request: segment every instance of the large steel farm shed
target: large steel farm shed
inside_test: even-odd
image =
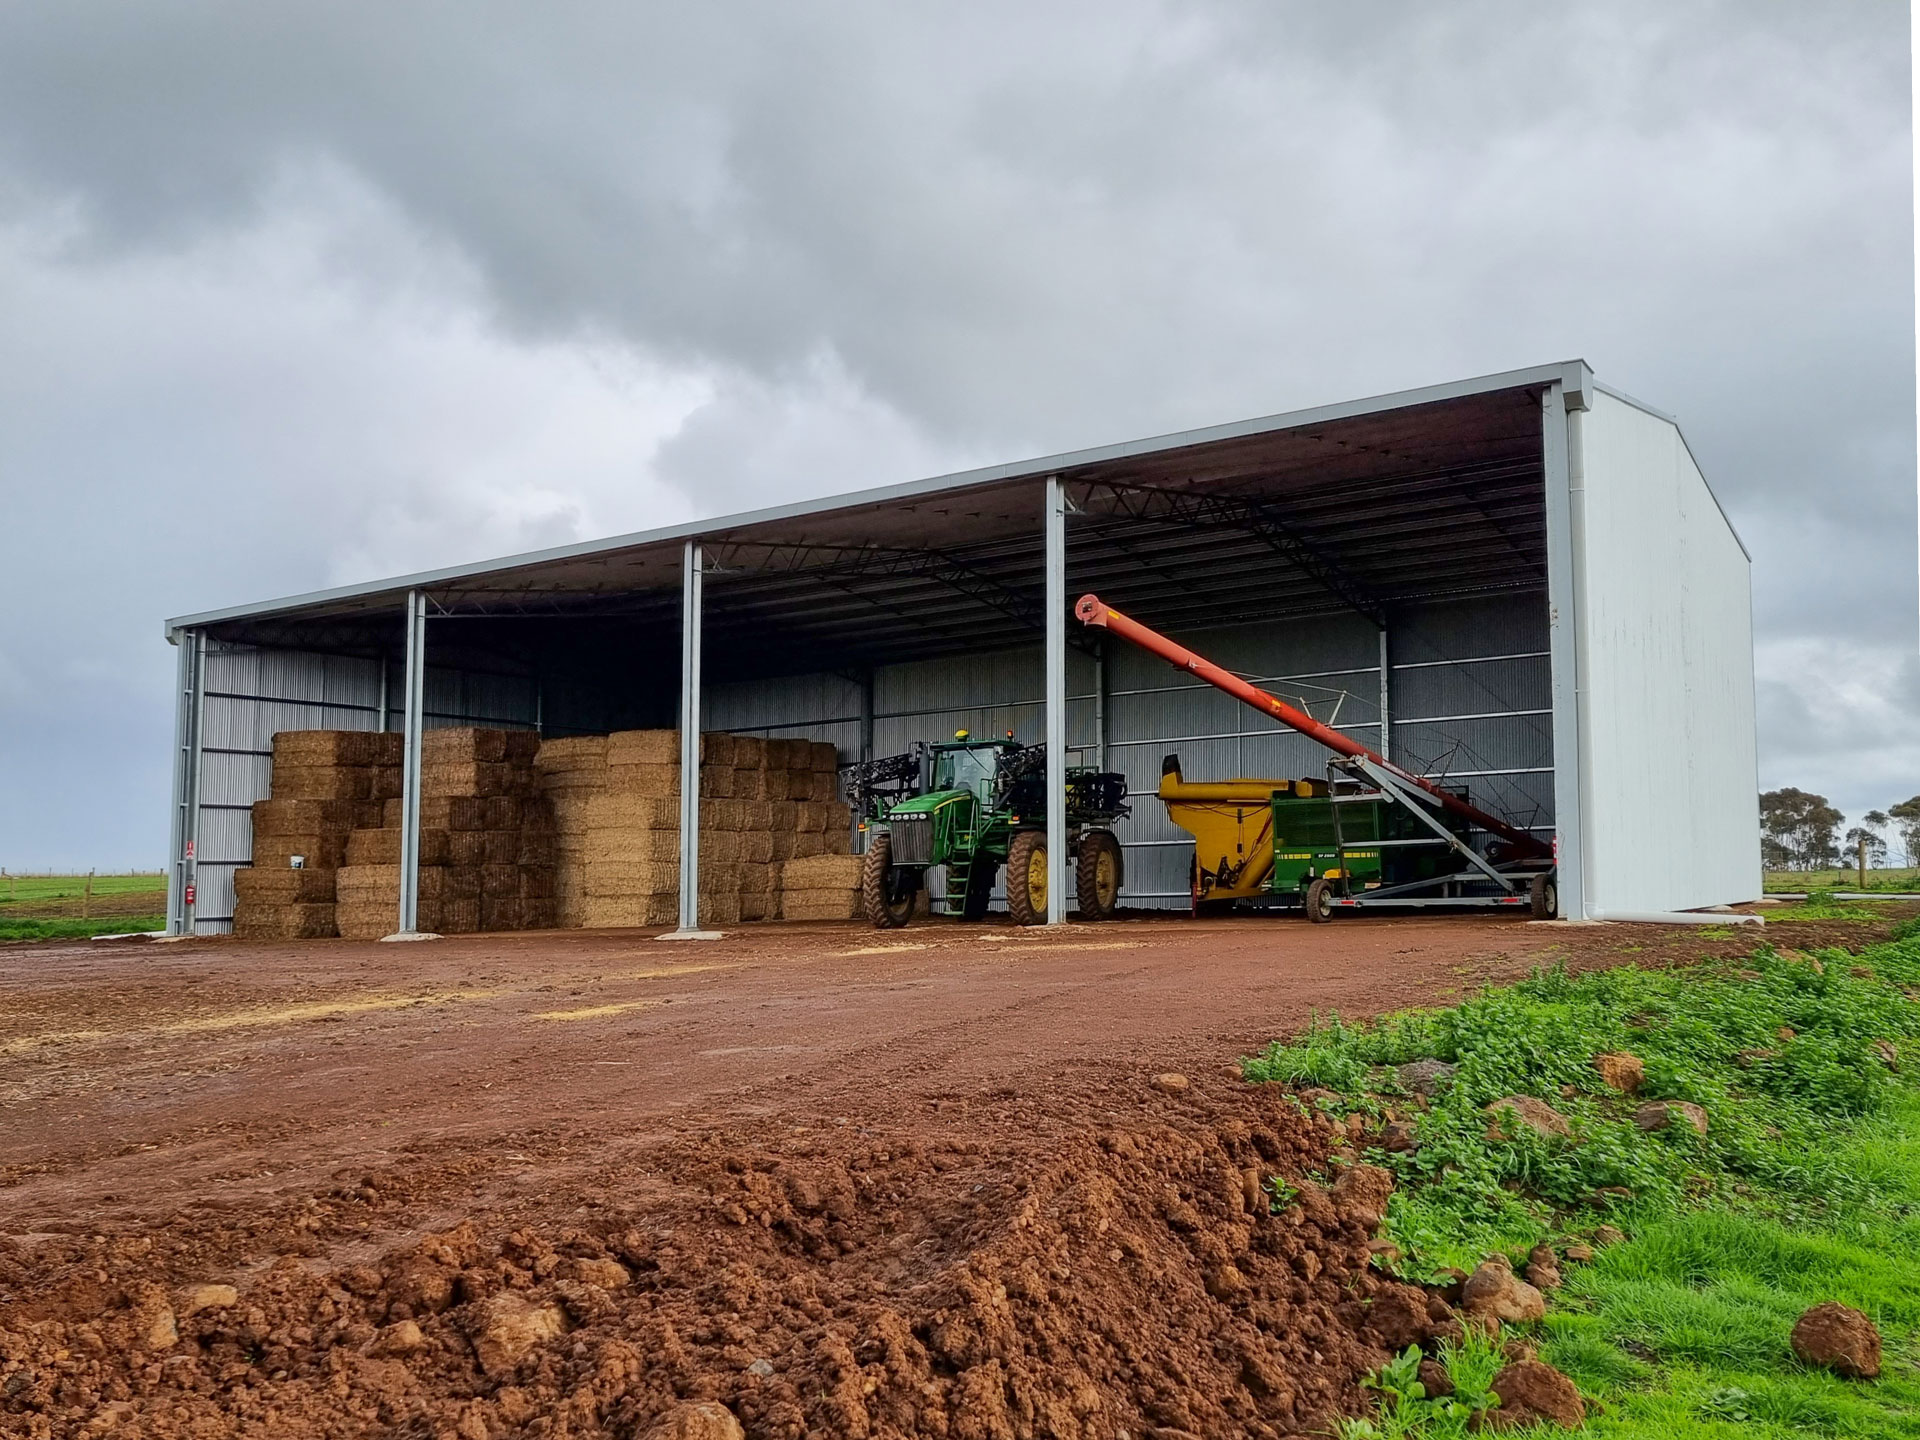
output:
[[[534,726],[550,736],[676,725],[692,713],[700,728],[832,740],[846,761],[969,730],[1048,740],[1055,762],[1094,760],[1128,775],[1134,814],[1121,824],[1129,905],[1186,907],[1193,846],[1152,797],[1165,755],[1178,752],[1188,777],[1302,776],[1322,769],[1325,751],[1142,653],[1081,628],[1070,607],[1086,591],[1266,685],[1407,768],[1467,786],[1477,802],[1554,844],[1562,915],[1606,918],[1673,912],[1752,898],[1760,886],[1748,558],[1672,419],[1601,384],[1573,361],[170,620],[180,659],[169,928],[219,933],[232,917],[232,870],[250,857],[250,804],[267,794],[270,736],[287,729],[402,729],[415,767],[422,725]]]

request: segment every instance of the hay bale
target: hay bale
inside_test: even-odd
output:
[[[789,921],[843,921],[859,918],[859,897],[851,891],[829,890],[784,890],[780,891],[780,918]]]
[[[677,866],[679,855],[679,832],[675,829],[632,829],[588,831],[581,846],[556,852],[607,862],[664,862]]]
[[[560,928],[585,928],[588,900],[583,894],[576,895],[557,892],[554,904],[555,925]]]
[[[462,762],[423,763],[421,789],[422,797],[474,797],[487,798],[528,793],[533,785],[533,772],[501,762]]]
[[[577,795],[557,796],[550,797],[552,810],[553,828],[556,833],[563,835],[582,835],[589,829],[588,813],[590,800],[600,792],[598,790]]]
[[[422,907],[423,915],[431,914],[435,918],[430,926],[422,919],[422,928],[429,928],[443,934],[456,934],[475,933],[481,930],[481,900],[476,897],[449,897],[441,900],[433,910]]]
[[[516,862],[523,866],[550,867],[556,863],[557,847],[557,837],[550,832],[521,831],[518,836],[519,845]]]
[[[792,772],[783,768],[776,769],[769,767],[763,774],[760,788],[765,800],[773,802],[787,802],[791,797],[792,787]]]
[[[656,829],[677,830],[679,822],[679,803],[677,799],[664,799],[615,793],[595,795],[585,803],[584,812],[588,830],[631,829]]]
[[[554,899],[556,884],[555,869],[550,866],[521,866],[517,868],[519,883],[519,893],[522,899]]]
[[[743,830],[740,834],[740,851],[739,858],[743,863],[764,864],[773,861],[773,834],[764,828]]]
[[[383,902],[397,905],[400,891],[400,866],[396,863],[342,867],[336,874],[336,891],[340,904]]]
[[[821,856],[827,854],[829,850],[824,833],[816,831],[799,831],[793,837],[791,854],[793,858],[805,858]]]
[[[519,893],[519,866],[514,863],[488,863],[480,867],[480,893],[483,898],[517,897]]]
[[[644,862],[614,862],[590,860],[583,866],[584,892],[589,898],[647,896],[677,893],[679,878],[678,863]]]
[[[305,867],[332,870],[344,864],[349,834],[341,832],[328,833],[278,834],[255,838],[252,848],[252,863],[255,868],[266,869],[289,868],[294,858],[301,858]]]
[[[400,864],[402,833],[398,828],[354,830],[348,842],[345,864],[352,866],[395,865]],[[419,865],[434,866],[458,863],[452,852],[453,832],[423,829],[420,834]]]
[[[730,768],[734,765],[735,737],[728,732],[704,732],[701,737],[701,761],[703,766],[711,765],[718,767]]]
[[[524,913],[522,901],[517,892],[510,895],[484,895],[480,901],[479,928],[482,932],[519,930],[522,926]]]
[[[421,803],[421,828],[460,831],[487,829],[485,805],[479,797],[465,796],[424,796]],[[381,823],[384,828],[397,829],[403,822],[403,800],[393,799],[384,803]]]
[[[609,737],[604,734],[547,739],[539,746],[532,763],[536,769],[553,776],[583,771],[593,773],[606,769]]]
[[[582,902],[580,923],[583,928],[612,928],[670,926],[678,921],[678,905],[676,897],[671,895],[648,896],[589,897]]]
[[[795,804],[795,822],[793,828],[800,833],[818,834],[825,830],[827,819],[827,805],[809,801]]]
[[[299,799],[357,801],[371,799],[371,772],[367,767],[293,766],[275,764],[270,777],[270,796],[275,799]]]
[[[676,763],[662,764],[636,763],[608,767],[604,788],[608,792],[656,798],[674,798],[680,795],[680,766]]]
[[[703,762],[699,776],[699,792],[702,797],[732,799],[735,771],[731,763],[723,765]]]
[[[739,867],[738,891],[744,897],[749,895],[766,896],[776,889],[776,873],[772,863],[742,863]]]
[[[507,759],[506,732],[498,729],[471,727],[449,727],[426,730],[422,737],[422,758],[424,767],[429,768],[439,765],[460,765],[482,763],[504,763]]]
[[[254,836],[310,834],[349,831],[361,825],[368,806],[363,802],[321,799],[268,799],[255,802],[252,808]]]
[[[749,768],[735,766],[732,784],[732,794],[734,798],[751,802],[765,801],[766,797],[766,770],[758,767]]]
[[[770,859],[775,862],[783,862],[793,857],[797,834],[790,829],[775,829],[767,832],[770,844]]]
[[[704,870],[709,863],[734,864],[741,860],[741,834],[735,831],[708,831],[702,830],[699,842],[699,859]]]
[[[380,802],[399,797],[404,793],[404,773],[400,765],[369,767],[369,799]]]
[[[446,832],[449,838],[445,863],[464,866],[476,866],[486,862],[488,855],[488,835],[493,832],[477,831]]]
[[[677,763],[680,757],[679,731],[669,730],[639,730],[616,732],[606,737],[606,761],[610,767],[620,765]]]
[[[234,872],[236,904],[245,903],[257,906],[282,906],[294,904],[333,904],[336,898],[336,870],[316,868],[267,868],[239,867]]]
[[[736,769],[747,771],[756,771],[766,768],[766,738],[759,735],[737,735],[733,735],[733,764]]]
[[[279,731],[271,738],[273,767],[359,767],[374,763],[370,732],[338,730]]]
[[[742,920],[741,898],[737,891],[727,890],[709,893],[704,891],[700,895],[698,912],[701,925],[708,927],[718,927],[738,925]]]
[[[742,892],[739,901],[739,918],[742,923],[754,923],[774,918],[778,907],[777,895],[773,892],[761,894]]]
[[[523,826],[528,802],[519,795],[511,794],[497,794],[486,797],[483,830],[495,831],[517,830]]]
[[[740,889],[742,866],[737,862],[709,862],[703,858],[700,867],[698,886],[701,895],[718,894],[738,895]]]
[[[344,939],[377,940],[394,931],[397,925],[397,899],[392,904],[373,900],[341,902],[336,906],[336,925],[338,933]]]
[[[544,930],[559,928],[557,902],[550,897],[522,897],[522,928],[528,930]]]
[[[490,865],[503,865],[514,866],[519,864],[521,835],[518,829],[500,829],[477,832],[483,836],[483,862]]]
[[[838,748],[833,742],[823,741],[810,741],[808,747],[809,769],[816,773],[831,776],[836,772],[839,763]],[[795,769],[802,768],[796,764]]]
[[[822,855],[789,860],[780,868],[779,885],[782,890],[843,889],[856,894],[861,884],[862,859],[858,856]]]
[[[775,771],[783,771],[789,768],[795,742],[787,738],[770,736],[765,739],[763,767],[770,772]]]

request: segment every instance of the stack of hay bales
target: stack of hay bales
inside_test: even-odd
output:
[[[336,935],[337,870],[344,864],[351,833],[362,826],[379,824],[385,799],[399,794],[402,736],[393,733],[342,731],[286,731],[273,736],[270,798],[254,804],[252,864],[235,871],[234,934],[248,938],[312,938]]]
[[[780,887],[781,905],[780,918],[791,921],[810,920],[850,920],[860,916],[861,856],[834,853],[788,860],[781,866]]]
[[[673,730],[645,730],[547,742],[536,762],[544,792],[554,804],[557,835],[559,923],[594,928],[676,924],[679,905],[679,734]],[[793,857],[845,853],[850,847],[850,813],[835,795],[836,752],[831,744],[711,732],[701,736],[700,922],[721,927],[780,915],[780,866]]]
[[[546,928],[556,924],[554,823],[551,803],[540,795],[532,761],[540,743],[536,732],[457,728],[430,730],[423,735],[417,924],[420,929],[444,934]],[[397,922],[404,803],[397,798],[387,801],[380,825],[352,833],[337,880],[339,934],[349,938],[377,938],[391,932]]]

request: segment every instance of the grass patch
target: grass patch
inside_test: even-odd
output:
[[[33,875],[27,876],[9,876],[0,880],[0,907],[12,904],[36,904],[50,901],[77,900],[83,896],[88,877],[83,874],[60,876]],[[94,875],[92,892],[95,897],[166,890],[167,878],[164,872],[130,874]]]
[[[1859,890],[1859,876],[1855,868],[1821,871],[1766,871],[1763,877],[1763,893],[1805,893],[1817,890]],[[1871,869],[1867,871],[1866,891],[1920,892],[1920,869]]]
[[[1604,1221],[1631,1235],[1567,1274],[1536,1337],[1545,1358],[1603,1403],[1588,1428],[1609,1436],[1920,1436],[1920,1085],[1904,1071],[1920,1054],[1920,924],[1855,956],[1836,950],[1788,960],[1765,948],[1744,960],[1657,971],[1621,969],[1578,976],[1552,969],[1445,1010],[1413,1012],[1358,1026],[1330,1019],[1242,1064],[1249,1079],[1320,1085],[1341,1093],[1337,1111],[1405,1115],[1420,1144],[1412,1154],[1369,1153],[1399,1181],[1386,1225],[1413,1279],[1447,1265],[1468,1269],[1496,1249],[1518,1259],[1538,1240],[1587,1235]],[[1848,1382],[1800,1367],[1786,1344],[1793,1321],[1808,1305],[1831,1298],[1864,1309],[1883,1329],[1886,1371],[1877,1383]],[[1350,1428],[1351,1437],[1465,1435],[1467,1415],[1386,1385],[1381,1415]],[[1572,1139],[1487,1140],[1487,1104],[1520,1093],[1545,1099],[1570,1121]],[[1427,1057],[1457,1065],[1453,1085],[1423,1109],[1399,1091],[1391,1067]],[[1678,1124],[1643,1134],[1631,1116],[1640,1098],[1687,1100],[1708,1111],[1707,1135]],[[1643,1059],[1647,1081],[1637,1100],[1606,1090],[1590,1057],[1622,1050]]]
[[[0,911],[0,941],[16,941],[85,938],[100,934],[132,933],[163,930],[166,924],[165,915],[133,916],[116,916],[88,919],[44,919],[9,917]]]

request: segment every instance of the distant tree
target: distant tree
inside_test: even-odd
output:
[[[1839,848],[1835,840],[1846,817],[1823,796],[1788,787],[1764,793],[1759,798],[1763,834],[1772,846],[1763,845],[1763,859],[1769,855],[1787,861],[1773,868],[1823,869],[1839,864]],[[1916,811],[1916,839],[1920,841],[1920,811]],[[1920,797],[1915,797],[1915,804],[1920,807]]]
[[[1887,856],[1887,845],[1884,838],[1872,830],[1857,825],[1848,830],[1844,838],[1843,857],[1857,858],[1864,843],[1867,866],[1876,868],[1884,864]]]
[[[1890,806],[1886,814],[1901,842],[1908,866],[1920,864],[1920,795]]]

